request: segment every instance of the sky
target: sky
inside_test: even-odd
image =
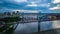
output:
[[[40,10],[36,12],[49,13],[60,13],[60,0],[0,0],[0,13],[7,11],[20,10]]]

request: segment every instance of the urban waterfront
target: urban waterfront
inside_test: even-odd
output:
[[[28,34],[38,32],[39,33],[45,31],[52,30],[60,28],[60,17],[59,19],[60,15],[60,14],[54,13],[48,13],[50,14],[46,13],[21,13],[17,11],[16,13],[12,12],[11,14],[9,13],[6,14],[5,12],[3,15],[2,14],[0,20],[2,24],[7,24],[6,25],[6,26],[4,25],[5,26],[4,30],[2,28],[3,26],[1,24],[1,28],[3,31],[0,32],[2,33],[6,32],[11,29],[11,33],[14,34],[12,33],[17,34]],[[9,27],[5,27],[7,26]],[[6,28],[6,29],[5,30],[5,28]],[[8,34],[9,34],[9,33],[8,32]]]
[[[60,0],[0,0],[0,34],[60,34]]]

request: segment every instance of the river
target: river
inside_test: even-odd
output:
[[[33,22],[31,23],[26,23],[22,24],[24,23],[19,24],[14,32],[14,34],[23,34],[27,33],[38,32],[38,22]],[[58,20],[59,21],[55,20],[57,21],[49,21],[41,22],[40,25],[40,31],[43,31],[53,29],[60,28],[60,21]],[[14,27],[16,25],[15,23]]]

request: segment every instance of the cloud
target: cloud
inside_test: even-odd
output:
[[[29,3],[31,4],[27,4],[27,6],[34,6],[32,7],[37,6],[39,6],[34,2]]]
[[[53,0],[52,3],[55,4],[57,5],[55,7],[55,5],[52,7],[48,9],[50,10],[59,10],[60,8],[60,3],[59,5],[60,1],[60,0]],[[52,4],[51,3],[51,5],[52,5]]]
[[[50,5],[50,3],[46,3],[44,4],[39,4],[39,6],[44,7],[49,7]]]
[[[55,10],[60,9],[60,7],[52,7],[54,8],[49,8],[49,10]]]
[[[51,2],[55,4],[56,3],[60,3],[60,0],[54,0]]]
[[[23,2],[27,2],[27,0],[13,0],[18,3]]]
[[[58,5],[56,6],[48,9],[51,10],[55,10],[60,9],[60,5]]]
[[[27,2],[27,0],[1,0],[5,2],[16,4],[19,4],[25,2]]]
[[[30,10],[40,10],[47,9],[50,5],[50,3],[46,3],[49,1],[42,1],[39,0],[37,1],[38,0],[34,1],[31,0],[32,1],[24,0],[1,0],[7,3],[1,4],[1,6],[9,8],[13,9],[11,8],[15,9],[19,9]],[[22,3],[21,4],[21,2],[22,2]]]
[[[30,6],[35,7],[37,6],[36,2],[31,2],[26,5],[32,7]]]
[[[25,13],[38,13],[40,11],[34,10],[21,10],[15,9],[17,10],[12,10],[10,11],[15,11],[16,12],[17,11]]]
[[[38,7],[36,6],[43,7],[49,7],[50,5],[50,3],[38,3],[32,2],[29,4],[27,4],[27,6],[32,7]]]

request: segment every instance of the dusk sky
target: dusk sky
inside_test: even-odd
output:
[[[0,0],[0,13],[7,11],[18,10],[40,10],[38,11],[37,12],[41,11],[39,12],[46,13],[60,13],[60,0]]]

